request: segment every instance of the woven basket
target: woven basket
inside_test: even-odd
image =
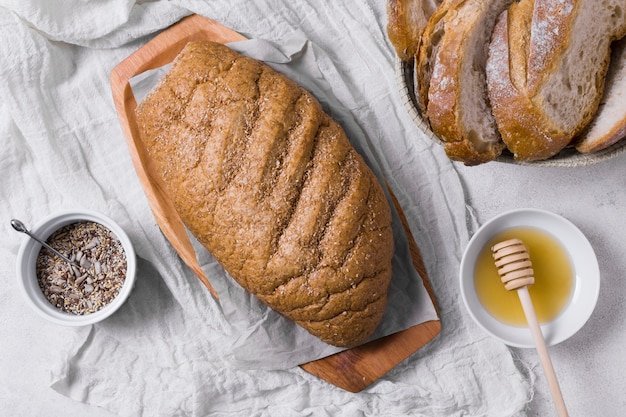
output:
[[[626,140],[621,140],[607,148],[593,153],[579,153],[574,147],[568,147],[564,149],[556,155],[546,160],[529,162],[516,161],[511,153],[506,149],[500,157],[494,161],[519,165],[558,167],[577,167],[595,164],[615,157],[623,152],[626,147]],[[421,116],[416,99],[415,93],[414,74],[414,67],[412,62],[405,62],[396,57],[395,67],[396,77],[402,102],[416,125],[432,140],[440,144],[442,143],[441,139],[431,130],[429,125]]]

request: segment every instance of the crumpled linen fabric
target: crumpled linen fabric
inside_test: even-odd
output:
[[[0,295],[10,301],[3,305],[4,327],[35,331],[39,325],[47,332],[65,336],[62,350],[49,365],[51,390],[97,410],[123,416],[278,416],[282,415],[383,416],[522,416],[533,386],[506,347],[483,334],[465,314],[458,291],[457,272],[461,254],[474,224],[468,218],[462,187],[454,168],[438,146],[432,143],[416,128],[400,104],[393,66],[394,55],[385,35],[385,3],[380,1],[330,2],[322,6],[304,1],[72,1],[54,2],[40,1],[0,1],[0,54],[3,64],[0,68],[0,140],[2,144],[0,207],[3,218],[0,228],[8,238],[0,242],[0,273],[7,283],[14,279],[14,264],[21,237],[10,231],[7,218],[21,216],[30,225],[55,210],[80,206],[100,211],[119,221],[134,242],[140,260],[137,285],[124,307],[105,322],[82,329],[50,329],[47,323],[39,322],[20,299],[14,284],[0,287]],[[110,70],[160,30],[194,12],[213,19],[249,37],[279,42],[299,30],[329,57],[318,64],[338,100],[350,112],[375,150],[386,179],[401,203],[427,267],[437,300],[443,328],[440,336],[362,392],[355,395],[338,389],[296,367],[282,370],[252,370],[239,367],[225,342],[234,332],[217,303],[178,258],[157,227],[129,157],[111,97],[109,78]],[[3,383],[0,393],[8,415],[17,414],[25,407]],[[18,349],[11,350],[5,345],[9,358],[20,358]],[[12,346],[28,344],[17,337]]]

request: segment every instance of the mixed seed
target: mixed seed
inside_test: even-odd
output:
[[[49,302],[63,311],[78,315],[90,314],[99,310],[108,304],[117,296],[125,281],[127,266],[126,256],[121,242],[109,229],[95,222],[85,221],[70,224],[53,233],[47,240],[48,244],[69,258],[75,265],[68,264],[43,246],[37,258],[36,269],[39,286]]]

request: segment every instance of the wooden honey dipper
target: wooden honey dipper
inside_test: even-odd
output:
[[[520,239],[510,239],[496,244],[491,249],[498,272],[507,290],[517,290],[520,301],[535,343],[536,347],[548,384],[559,417],[566,417],[568,414],[554,369],[550,358],[528,290],[528,286],[534,284],[534,278],[531,260],[526,247]]]

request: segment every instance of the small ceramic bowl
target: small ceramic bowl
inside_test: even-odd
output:
[[[474,282],[474,273],[477,259],[482,249],[496,235],[505,230],[518,227],[532,227],[548,233],[561,244],[569,256],[572,265],[574,282],[570,300],[557,317],[546,323],[540,324],[547,346],[559,343],[569,338],[582,328],[593,312],[598,298],[600,285],[599,268],[594,250],[582,232],[572,223],[559,215],[546,211],[535,209],[520,209],[503,213],[484,224],[472,237],[463,255],[460,270],[460,288],[463,301],[470,315],[479,326],[489,334],[510,346],[526,348],[535,347],[531,332],[528,327],[511,325],[499,320],[489,313],[478,298]]]
[[[24,297],[32,309],[42,317],[54,323],[69,326],[82,326],[97,323],[110,316],[122,306],[129,296],[134,285],[136,269],[136,257],[132,243],[125,231],[113,220],[97,212],[82,209],[59,212],[44,219],[30,229],[31,233],[45,241],[55,232],[65,226],[81,222],[91,222],[102,225],[116,236],[123,248],[126,260],[126,275],[117,296],[97,311],[80,314],[67,312],[54,305],[47,299],[39,285],[36,270],[36,265],[42,245],[27,236],[24,240],[17,255],[17,273],[18,285]]]

